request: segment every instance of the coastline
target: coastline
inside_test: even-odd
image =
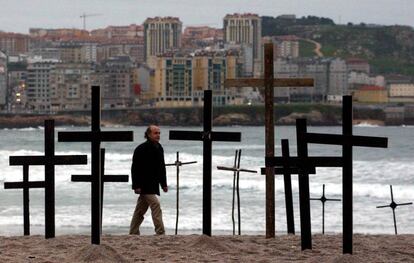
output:
[[[33,128],[43,127],[46,119],[55,119],[55,126],[79,126],[83,127],[90,126],[90,118],[87,116],[65,115],[49,115],[29,116],[17,115],[13,116],[0,116],[0,129],[10,129]],[[172,120],[163,116],[157,116],[152,119],[144,119],[134,120],[134,118],[117,118],[119,117],[102,118],[102,126],[106,127],[129,126],[145,126],[151,123],[166,126],[198,126],[203,124],[198,118],[192,121],[184,120],[181,122],[176,120]],[[275,118],[275,125],[290,126],[294,126],[297,118],[306,118],[310,126],[340,126],[341,122],[337,119],[326,118],[320,115],[320,113],[313,112],[304,114],[300,113],[295,113],[279,118]],[[213,126],[260,126],[265,124],[261,120],[248,118],[240,114],[226,114],[215,116],[213,120]],[[386,121],[379,119],[354,119],[354,125],[381,126],[387,126]],[[410,125],[410,123],[403,123],[400,125]],[[178,120],[183,118],[178,117]]]
[[[188,107],[184,108],[152,108],[102,109],[101,114],[102,126],[145,126],[151,123],[166,126],[197,126],[202,125],[203,119],[203,107]],[[341,126],[342,112],[340,105],[320,104],[282,104],[275,106],[274,115],[275,125],[295,125],[297,118],[306,118],[309,125],[316,126]],[[36,114],[12,114],[0,113],[0,128],[20,128],[37,127],[42,126],[45,119],[54,118],[56,126],[90,126],[90,111],[84,110],[82,111],[68,111],[52,113]],[[216,126],[263,126],[265,122],[265,109],[263,105],[255,105],[247,106],[239,106],[215,107],[213,113],[213,124]],[[354,109],[354,124],[363,124],[383,126],[390,125],[410,125],[414,124],[414,119],[387,119],[384,109],[374,105],[370,106],[356,105]]]
[[[410,262],[414,257],[414,249],[412,245],[414,241],[414,235],[367,235],[355,234],[353,243],[354,249],[354,255],[342,255],[342,235],[313,235],[313,250],[300,251],[300,235],[286,235],[268,239],[263,236],[216,236],[210,237],[202,235],[155,236],[103,235],[99,246],[90,244],[90,237],[85,235],[67,235],[45,240],[43,236],[11,237],[0,237],[0,261],[5,262],[144,262],[289,262],[295,261],[300,262]]]

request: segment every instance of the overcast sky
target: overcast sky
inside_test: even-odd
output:
[[[294,14],[299,17],[310,15],[329,17],[337,23],[345,23],[349,22],[358,23],[362,22],[388,25],[397,24],[414,26],[414,0],[202,0],[71,0],[0,0],[0,30],[14,32],[28,33],[28,29],[32,27],[55,28],[67,27],[72,28],[82,28],[82,20],[79,16],[84,13],[101,15],[88,18],[86,25],[88,30],[113,25],[141,24],[147,17],[158,16],[176,16],[180,18],[184,25],[206,25],[221,27],[224,14],[237,12],[242,13],[247,12],[258,13],[259,15],[276,16],[283,14]]]

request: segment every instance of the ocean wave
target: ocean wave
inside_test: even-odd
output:
[[[363,122],[359,123],[353,126],[356,127],[380,127],[380,125],[374,124],[367,122]]]

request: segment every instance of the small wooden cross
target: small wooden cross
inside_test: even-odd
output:
[[[376,208],[381,208],[390,207],[392,210],[393,214],[393,218],[395,231],[395,235],[397,235],[397,226],[396,221],[395,210],[397,207],[398,206],[403,206],[410,205],[414,204],[412,202],[406,203],[401,203],[399,204],[395,203],[393,196],[393,192],[392,185],[390,185],[391,201],[392,202],[388,205],[377,206]]]
[[[235,87],[265,87],[265,149],[266,157],[274,157],[274,145],[275,147],[274,138],[274,87],[307,87],[315,85],[313,79],[308,78],[300,79],[274,79],[274,73],[273,68],[274,64],[273,59],[273,43],[266,43],[264,46],[264,79],[226,79],[224,85],[226,88]],[[266,166],[266,238],[275,238],[275,198],[274,167]]]
[[[324,234],[325,224],[325,203],[328,201],[341,201],[341,199],[330,199],[326,198],[325,193],[325,184],[323,184],[323,189],[322,196],[319,198],[310,198],[310,200],[322,201],[322,234]]]
[[[100,227],[102,233],[102,227],[103,207],[104,187],[104,183],[107,182],[128,182],[129,178],[129,175],[106,175],[105,172],[105,150],[103,147],[101,150],[101,171],[102,175],[101,186],[102,191],[101,200],[101,216],[100,221],[101,225]],[[90,175],[72,175],[71,180],[71,181],[76,182],[92,182],[92,176]]]
[[[217,166],[217,169],[220,170],[233,171],[233,188],[232,209],[232,213],[233,231],[233,235],[235,235],[235,218],[234,216],[235,192],[237,192],[237,196],[238,216],[238,235],[241,235],[241,223],[240,202],[239,180],[239,176],[240,172],[255,173],[258,171],[245,169],[240,167],[241,149],[235,151],[235,155],[234,166],[232,167]]]
[[[212,131],[212,115],[213,111],[212,102],[212,90],[204,90],[204,108],[203,131],[181,131],[171,130],[169,134],[169,139],[174,140],[180,140],[203,141],[203,234],[211,236],[211,200],[212,178],[212,141],[231,142],[241,142],[241,132],[218,132]]]
[[[91,144],[91,192],[92,197],[91,200],[91,219],[92,223],[91,232],[91,240],[92,244],[100,244],[101,226],[101,216],[102,184],[101,157],[101,142],[129,141],[133,141],[133,131],[101,131],[101,105],[100,86],[92,86],[92,106],[91,110],[92,120],[91,131],[65,132],[58,132],[58,142],[90,142]]]
[[[32,188],[45,188],[45,182],[43,181],[29,181],[29,165],[25,164],[23,166],[23,181],[21,182],[5,182],[4,185],[4,189],[23,189],[23,211],[24,231],[24,235],[29,237],[30,233],[30,225],[29,198],[29,189]]]
[[[28,188],[45,188],[45,238],[55,238],[55,165],[72,165],[87,164],[87,155],[55,155],[54,128],[54,120],[45,120],[44,140],[45,150],[45,156],[9,156],[9,164],[12,166],[17,166],[22,165],[24,170],[24,175],[23,182],[5,183],[5,188],[24,188],[24,224],[25,234],[30,234],[29,225],[29,203]],[[28,182],[29,165],[38,165],[45,166],[45,181],[41,182]]]
[[[173,163],[167,164],[164,166],[176,166],[176,179],[177,184],[176,189],[177,187],[176,196],[176,220],[175,235],[177,235],[178,231],[178,227],[179,209],[179,177],[180,167],[184,165],[187,165],[197,163],[196,161],[186,162],[181,162],[179,159],[179,153],[177,150],[176,155],[176,161]]]

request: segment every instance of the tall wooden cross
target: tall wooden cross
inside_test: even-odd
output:
[[[203,234],[211,236],[211,200],[212,178],[212,141],[231,142],[241,142],[241,132],[218,132],[212,131],[212,116],[213,112],[212,101],[212,90],[205,90],[204,93],[204,120],[203,118],[204,127],[203,131],[181,131],[171,130],[169,134],[169,139],[174,140],[180,140],[203,141]]]
[[[184,165],[187,165],[197,163],[196,161],[186,162],[181,162],[179,158],[179,153],[177,150],[176,155],[176,161],[173,163],[166,164],[165,166],[176,166],[176,182],[177,186],[176,187],[176,219],[175,234],[176,236],[178,232],[178,228],[179,210],[179,181],[180,167]]]
[[[102,233],[102,227],[103,207],[104,187],[104,183],[107,182],[128,182],[130,176],[126,175],[106,175],[105,172],[105,150],[103,147],[101,150],[101,171],[102,175],[101,184],[101,192],[102,190],[101,199],[101,212],[100,221],[101,225],[100,227]],[[71,180],[74,182],[92,182],[92,176],[90,175],[72,175]]]
[[[265,149],[266,157],[275,157],[274,148],[275,144],[274,139],[274,87],[300,87],[313,86],[314,82],[313,79],[274,79],[273,60],[273,44],[268,43],[264,45],[264,79],[227,79],[224,84],[226,88],[235,87],[265,87]],[[274,167],[270,166],[266,166],[266,237],[271,238],[275,237],[275,194],[274,171]]]
[[[411,202],[407,203],[403,203],[397,204],[394,200],[393,196],[393,192],[392,185],[390,185],[391,201],[392,202],[388,205],[377,206],[376,208],[381,208],[390,207],[392,209],[393,215],[394,227],[395,231],[395,235],[397,235],[397,225],[396,221],[395,210],[397,207],[397,206],[401,206],[412,205],[413,203]]]
[[[319,201],[321,201],[322,205],[322,234],[324,234],[325,226],[325,203],[328,201],[341,201],[341,199],[327,198],[326,199],[325,192],[325,184],[323,184],[323,189],[322,196],[319,198],[310,198],[310,200]]]
[[[217,169],[220,170],[232,171],[233,173],[233,188],[232,209],[232,213],[233,231],[233,235],[235,235],[235,219],[234,215],[235,197],[235,192],[237,193],[237,197],[238,219],[238,235],[241,235],[241,222],[240,203],[240,199],[239,178],[240,172],[255,173],[258,171],[241,168],[240,169],[241,149],[235,151],[235,155],[234,166],[232,167],[217,166]]]
[[[100,86],[92,86],[92,106],[91,110],[92,120],[91,131],[65,132],[58,132],[58,142],[90,142],[91,144],[91,192],[92,197],[91,200],[91,240],[92,244],[100,244],[101,226],[102,179],[101,160],[101,142],[129,141],[133,141],[133,131],[101,131],[101,105]]]
[[[23,182],[5,183],[5,188],[24,188],[24,213],[25,233],[30,234],[29,225],[29,203],[28,188],[45,188],[45,238],[51,238],[55,237],[55,165],[72,165],[87,164],[87,155],[55,155],[54,126],[54,120],[45,120],[44,140],[45,150],[45,156],[10,156],[9,161],[9,165],[16,166],[22,165],[24,169],[24,178]],[[28,182],[28,173],[30,165],[38,165],[45,166],[45,181],[33,182]]]

